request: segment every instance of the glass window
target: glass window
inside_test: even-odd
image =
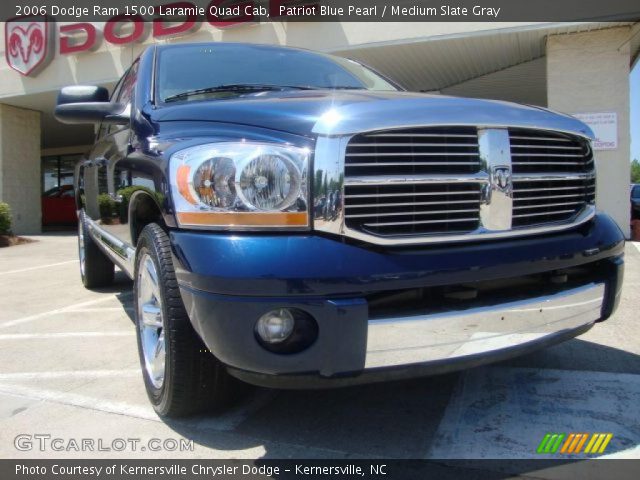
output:
[[[632,190],[631,194],[632,198],[636,199],[640,199],[640,185],[635,185]]]
[[[308,51],[259,45],[240,45],[204,44],[200,45],[167,47],[161,51],[158,64],[157,77],[159,98],[163,101],[170,96],[193,90],[231,84],[262,84],[282,86],[293,86],[332,89],[336,88],[382,90],[398,90],[394,86],[376,73],[353,61]],[[228,97],[228,92],[222,96]]]
[[[58,156],[48,156],[42,158],[42,163],[41,167],[42,175],[42,192],[49,192],[53,189],[59,187],[58,180]]]
[[[122,103],[127,104],[131,103],[135,87],[137,76],[139,61],[136,61],[130,68],[123,79],[119,87],[119,91],[115,92],[115,100]]]
[[[81,154],[73,154],[69,155],[47,156],[42,157],[42,191],[46,194],[50,195],[54,192],[60,192],[60,187],[73,186],[74,182],[74,174],[75,166],[82,156]],[[63,189],[66,192],[69,188]]]

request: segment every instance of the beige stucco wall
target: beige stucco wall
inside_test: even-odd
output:
[[[40,112],[0,104],[0,200],[9,204],[12,210],[13,224],[13,232],[17,234],[32,234],[41,232],[40,174],[41,170],[40,151]]]
[[[596,166],[598,171],[597,200],[598,208],[612,215],[624,232],[629,237],[629,184],[630,134],[629,111],[630,30],[627,26],[585,33],[549,36],[547,42],[547,87],[549,107],[567,113],[616,112],[618,119],[618,149],[596,152]]]

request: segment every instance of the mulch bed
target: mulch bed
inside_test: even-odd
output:
[[[35,242],[36,240],[31,239],[23,237],[12,235],[0,235],[0,248],[4,247],[8,247],[18,245]]]

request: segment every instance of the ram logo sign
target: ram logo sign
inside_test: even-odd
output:
[[[5,23],[5,53],[7,62],[10,67],[25,76],[36,74],[51,61],[54,49],[53,25],[42,16],[25,16],[15,18]]]

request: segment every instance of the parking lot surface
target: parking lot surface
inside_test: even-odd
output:
[[[321,391],[279,391],[255,388],[249,391],[241,404],[229,411],[178,421],[161,420],[155,415],[146,398],[139,367],[132,313],[131,282],[119,271],[114,287],[96,292],[83,289],[79,276],[74,234],[53,234],[33,238],[39,241],[0,250],[0,458],[75,458],[79,457],[154,458],[540,458],[535,449],[547,432],[609,432],[614,435],[603,456],[640,458],[640,243],[626,245],[626,276],[621,305],[615,316],[578,338],[525,357],[464,372],[416,380]],[[40,441],[15,445],[19,435],[45,435],[43,452]],[[139,439],[134,452],[130,446],[120,451],[119,439]],[[93,449],[82,448],[81,439],[98,440]],[[185,450],[174,448],[180,439],[187,439]],[[61,439],[54,449],[46,438]]]

